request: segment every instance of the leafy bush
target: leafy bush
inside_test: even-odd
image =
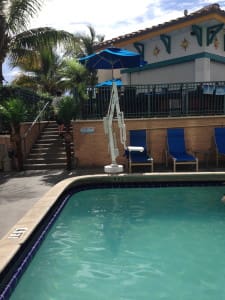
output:
[[[77,103],[75,101],[73,97],[69,96],[63,96],[58,105],[58,118],[63,121],[63,123],[67,126],[70,124],[71,120],[76,119],[79,109],[79,107]]]
[[[15,98],[11,98],[5,101],[0,104],[0,114],[10,126],[13,132],[15,132],[19,126],[20,122],[22,122],[26,121],[27,115],[27,111],[26,106],[22,100],[20,99]]]

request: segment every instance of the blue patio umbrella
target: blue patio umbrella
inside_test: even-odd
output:
[[[106,80],[108,81],[101,82],[97,84],[96,83],[96,87],[111,87],[114,82],[117,86],[122,86],[122,81],[119,79],[113,79],[111,80]]]
[[[113,69],[137,67],[142,66],[144,63],[142,58],[140,54],[135,52],[130,51],[125,49],[113,47],[110,47],[90,55],[84,57],[79,59],[79,63],[85,64],[86,67],[90,69],[112,69],[113,73]]]
[[[82,58],[78,60],[90,69],[112,69],[112,79],[114,79],[113,73],[113,69],[117,69],[139,67],[143,65],[143,61],[141,55],[138,53],[119,48],[107,48],[91,55]],[[121,143],[125,146],[126,142],[126,131],[124,121],[123,113],[120,111],[118,94],[116,82],[112,80],[112,90],[108,110],[106,117],[103,119],[105,132],[108,136],[109,142],[109,146],[111,158],[112,163],[104,167],[105,173],[118,173],[123,171],[123,165],[118,165],[116,161],[116,157],[118,156],[118,149],[116,145],[115,138],[113,131],[112,121],[115,111],[117,116],[118,123],[120,130],[120,139]]]

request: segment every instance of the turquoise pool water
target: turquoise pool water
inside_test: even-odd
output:
[[[200,300],[225,299],[225,204],[221,203],[221,198],[225,191],[225,187],[221,186],[211,187],[198,187],[138,188],[106,189],[96,189],[79,192],[72,196],[49,232],[46,238],[17,286],[10,299],[17,300],[76,300],[119,300],[180,299],[184,300],[196,299]]]

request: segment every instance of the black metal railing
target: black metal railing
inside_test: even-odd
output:
[[[119,98],[121,111],[123,111],[125,118],[141,118],[164,117],[175,116],[218,115],[225,114],[225,82],[219,82],[177,83],[172,84],[134,85],[118,87]],[[88,100],[82,102],[81,107],[81,119],[101,119],[106,115],[110,99],[111,87],[102,87],[100,88],[88,88]]]

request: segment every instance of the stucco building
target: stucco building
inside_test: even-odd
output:
[[[117,75],[122,78],[123,84],[149,84],[166,83],[191,82],[225,81],[225,11],[221,9],[218,4],[212,4],[190,14],[185,10],[182,17],[148,28],[117,37],[103,42],[97,45],[96,50],[97,51],[111,46],[125,48],[129,50],[139,52],[147,63],[144,67],[118,71]],[[99,82],[110,78],[112,72],[104,71],[99,72]]]

